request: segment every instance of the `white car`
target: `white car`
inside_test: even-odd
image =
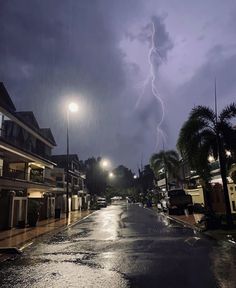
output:
[[[97,200],[97,205],[99,208],[106,207],[107,207],[107,203],[106,198],[99,197]]]

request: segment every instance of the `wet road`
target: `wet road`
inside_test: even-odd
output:
[[[101,287],[105,288],[126,287],[188,287],[209,288],[214,287],[231,288],[236,287],[236,249],[229,244],[217,243],[193,232],[193,231],[170,222],[164,217],[152,211],[133,205],[121,205],[119,206],[110,206],[94,213],[90,216],[72,227],[52,236],[45,236],[39,239],[31,246],[26,249],[23,255],[14,260],[0,264],[0,287]]]

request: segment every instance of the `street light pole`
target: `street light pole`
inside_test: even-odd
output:
[[[66,153],[66,173],[66,203],[67,201],[66,208],[66,218],[70,217],[69,216],[69,113],[72,112],[76,112],[78,111],[78,107],[76,103],[70,103],[68,107],[67,108],[67,130],[66,128],[67,139],[66,148],[67,146]]]
[[[67,159],[66,165],[67,163],[66,168],[66,181],[67,179],[66,184],[66,218],[70,217],[69,216],[69,109],[67,109],[67,154],[66,161]]]

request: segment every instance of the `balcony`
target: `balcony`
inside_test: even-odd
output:
[[[30,175],[27,175],[29,174],[22,170],[11,169],[10,168],[6,169],[0,169],[0,176],[4,178],[14,179],[19,180],[23,180],[32,182],[43,183],[45,182],[44,179],[43,175],[38,174],[34,174],[30,173]]]
[[[44,175],[38,175],[32,174],[34,175],[30,174],[30,181],[35,182],[42,183],[46,182],[43,180],[45,180],[43,176]]]
[[[17,179],[24,180],[28,179],[26,177],[26,173],[24,171],[12,169],[8,168],[10,169],[4,169],[1,174],[2,174],[2,177],[13,179]]]

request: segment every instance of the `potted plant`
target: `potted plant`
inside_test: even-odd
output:
[[[37,227],[36,226],[39,216],[40,203],[38,201],[34,200],[29,200],[28,203],[28,222],[29,226],[33,227]]]

